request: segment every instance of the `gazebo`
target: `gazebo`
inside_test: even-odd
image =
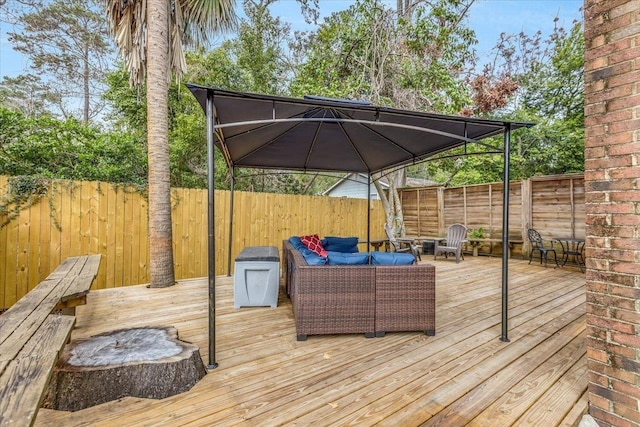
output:
[[[511,132],[520,128],[532,127],[532,123],[489,120],[402,110],[376,106],[361,102],[308,96],[302,99],[238,92],[187,84],[206,114],[208,153],[208,226],[209,350],[209,368],[215,368],[215,291],[214,170],[214,147],[218,147],[232,173],[232,187],[231,208],[233,212],[233,179],[236,168],[280,169],[304,172],[349,172],[373,174],[394,170],[425,161],[454,148],[461,147],[476,144],[487,148],[483,154],[499,153],[504,155],[503,191],[502,274],[502,341],[508,341],[508,267],[509,165]],[[504,143],[502,147],[487,144],[481,140],[503,134]],[[369,224],[367,240],[370,234]]]

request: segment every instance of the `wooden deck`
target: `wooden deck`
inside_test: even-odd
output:
[[[399,426],[429,425],[472,426],[574,426],[586,409],[587,378],[585,352],[585,275],[575,268],[546,268],[517,259],[510,260],[510,343],[500,342],[501,262],[498,258],[468,257],[459,264],[438,258],[437,267],[437,329],[434,338],[418,333],[389,333],[384,338],[365,339],[363,335],[311,336],[304,342],[296,342],[291,306],[281,293],[278,308],[233,308],[232,278],[223,277],[218,280],[217,329],[217,367],[188,392],[162,400],[127,398],[72,413],[41,409],[35,424],[39,426],[237,425],[258,426],[293,425],[303,426],[372,425]],[[90,292],[88,305],[78,308],[74,339],[112,330],[147,325],[175,325],[182,339],[199,344],[205,364],[208,360],[207,325],[207,279],[186,280],[169,289],[149,289],[139,286]]]

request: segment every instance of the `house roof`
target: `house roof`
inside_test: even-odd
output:
[[[270,168],[304,171],[331,171],[373,173],[422,161],[438,153],[502,133],[508,128],[512,130],[533,125],[528,123],[488,120],[401,110],[368,105],[358,102],[320,98],[300,99],[229,91],[186,84],[207,114],[209,99],[213,123],[211,127],[215,137],[214,143],[222,152],[229,167]]]
[[[350,180],[354,173],[346,174],[327,189],[323,191],[322,195],[326,195],[345,181]],[[366,185],[368,175],[361,173],[356,174],[365,181],[361,184]],[[388,183],[381,178],[379,181],[383,188],[387,188],[389,187]]]
[[[406,187],[425,187],[429,186],[440,185],[441,184],[436,181],[426,179],[407,177],[406,182]],[[341,184],[347,180],[352,179],[353,173],[346,174],[327,189],[323,191],[322,195],[326,195]],[[383,188],[388,189],[389,185],[386,177],[384,176],[378,179]],[[359,177],[363,179],[363,185],[366,185],[367,175],[362,173],[358,173]]]

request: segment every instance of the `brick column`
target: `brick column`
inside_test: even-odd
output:
[[[586,247],[587,269],[586,275],[587,295],[587,351],[589,375],[589,413],[602,426],[640,426],[640,156],[640,0],[585,0],[585,175],[587,238]]]

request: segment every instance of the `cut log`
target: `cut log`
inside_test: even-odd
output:
[[[207,372],[196,345],[179,340],[177,330],[173,327],[150,327],[114,331],[70,342],[65,348],[55,368],[43,407],[58,410],[75,411],[127,396],[160,399],[190,390]]]

